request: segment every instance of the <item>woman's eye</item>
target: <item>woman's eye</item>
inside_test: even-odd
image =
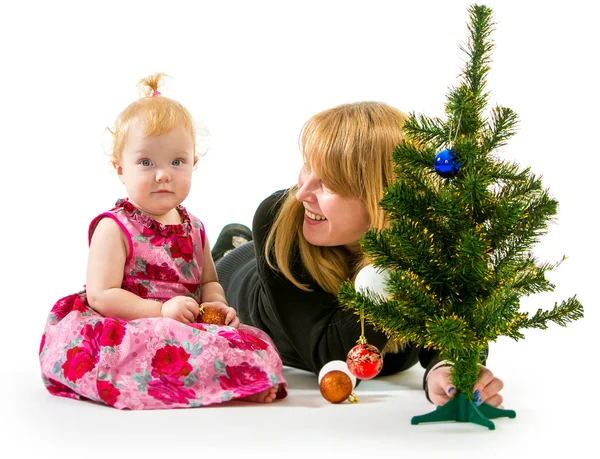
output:
[[[180,159],[175,159],[177,160],[173,160],[172,163],[173,166],[179,166],[183,164],[183,161]]]
[[[152,163],[151,161],[147,159],[144,159],[140,161],[140,164],[143,166],[148,167],[152,165]]]

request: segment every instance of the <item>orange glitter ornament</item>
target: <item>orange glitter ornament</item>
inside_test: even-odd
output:
[[[348,400],[352,403],[358,402],[356,395],[352,392],[356,385],[356,378],[348,370],[346,363],[340,360],[333,360],[323,366],[318,376],[319,388],[322,396],[331,403],[340,403]]]
[[[219,309],[215,307],[210,307],[201,305],[199,309],[199,313],[196,321],[199,323],[213,324],[220,325],[225,325],[226,318],[226,314]]]

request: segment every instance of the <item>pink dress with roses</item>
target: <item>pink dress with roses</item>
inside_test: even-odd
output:
[[[132,320],[104,317],[88,307],[84,291],[59,299],[50,312],[40,346],[40,361],[43,381],[50,394],[71,398],[92,400],[121,409],[158,409],[206,406],[252,395],[279,384],[277,399],[286,396],[281,359],[271,339],[259,329],[244,325],[236,329],[226,326],[199,324],[186,325],[168,318],[151,318]],[[120,200],[111,211],[101,214],[92,221],[89,232],[89,239],[101,218],[111,218],[118,224],[127,237],[129,247],[122,288],[146,298],[164,301],[178,295],[187,295],[200,302],[205,234],[202,223],[182,207],[178,207],[183,223],[179,225],[164,225],[143,214],[127,200]]]

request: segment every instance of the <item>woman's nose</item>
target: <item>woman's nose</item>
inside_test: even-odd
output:
[[[303,177],[301,173],[298,182],[298,190],[296,196],[297,200],[302,201],[311,201],[315,199],[314,190],[314,185],[315,181],[311,179],[312,175],[307,177]]]

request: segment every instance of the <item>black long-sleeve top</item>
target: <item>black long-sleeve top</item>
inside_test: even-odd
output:
[[[285,189],[273,194],[263,201],[255,213],[252,229],[255,253],[255,258],[238,267],[230,277],[226,293],[229,304],[237,309],[241,322],[260,328],[272,338],[281,355],[284,364],[318,373],[324,364],[332,360],[345,360],[350,349],[356,345],[361,332],[358,316],[340,307],[337,297],[325,291],[315,283],[300,261],[299,253],[295,251],[291,269],[299,281],[309,285],[311,291],[301,290],[268,266],[264,255],[266,239],[279,209]],[[439,360],[433,352],[409,346],[398,354],[386,354],[381,375],[394,373],[407,369],[419,360],[424,368],[429,368]],[[367,342],[382,350],[388,339],[383,333],[376,331],[366,322],[365,335]]]

